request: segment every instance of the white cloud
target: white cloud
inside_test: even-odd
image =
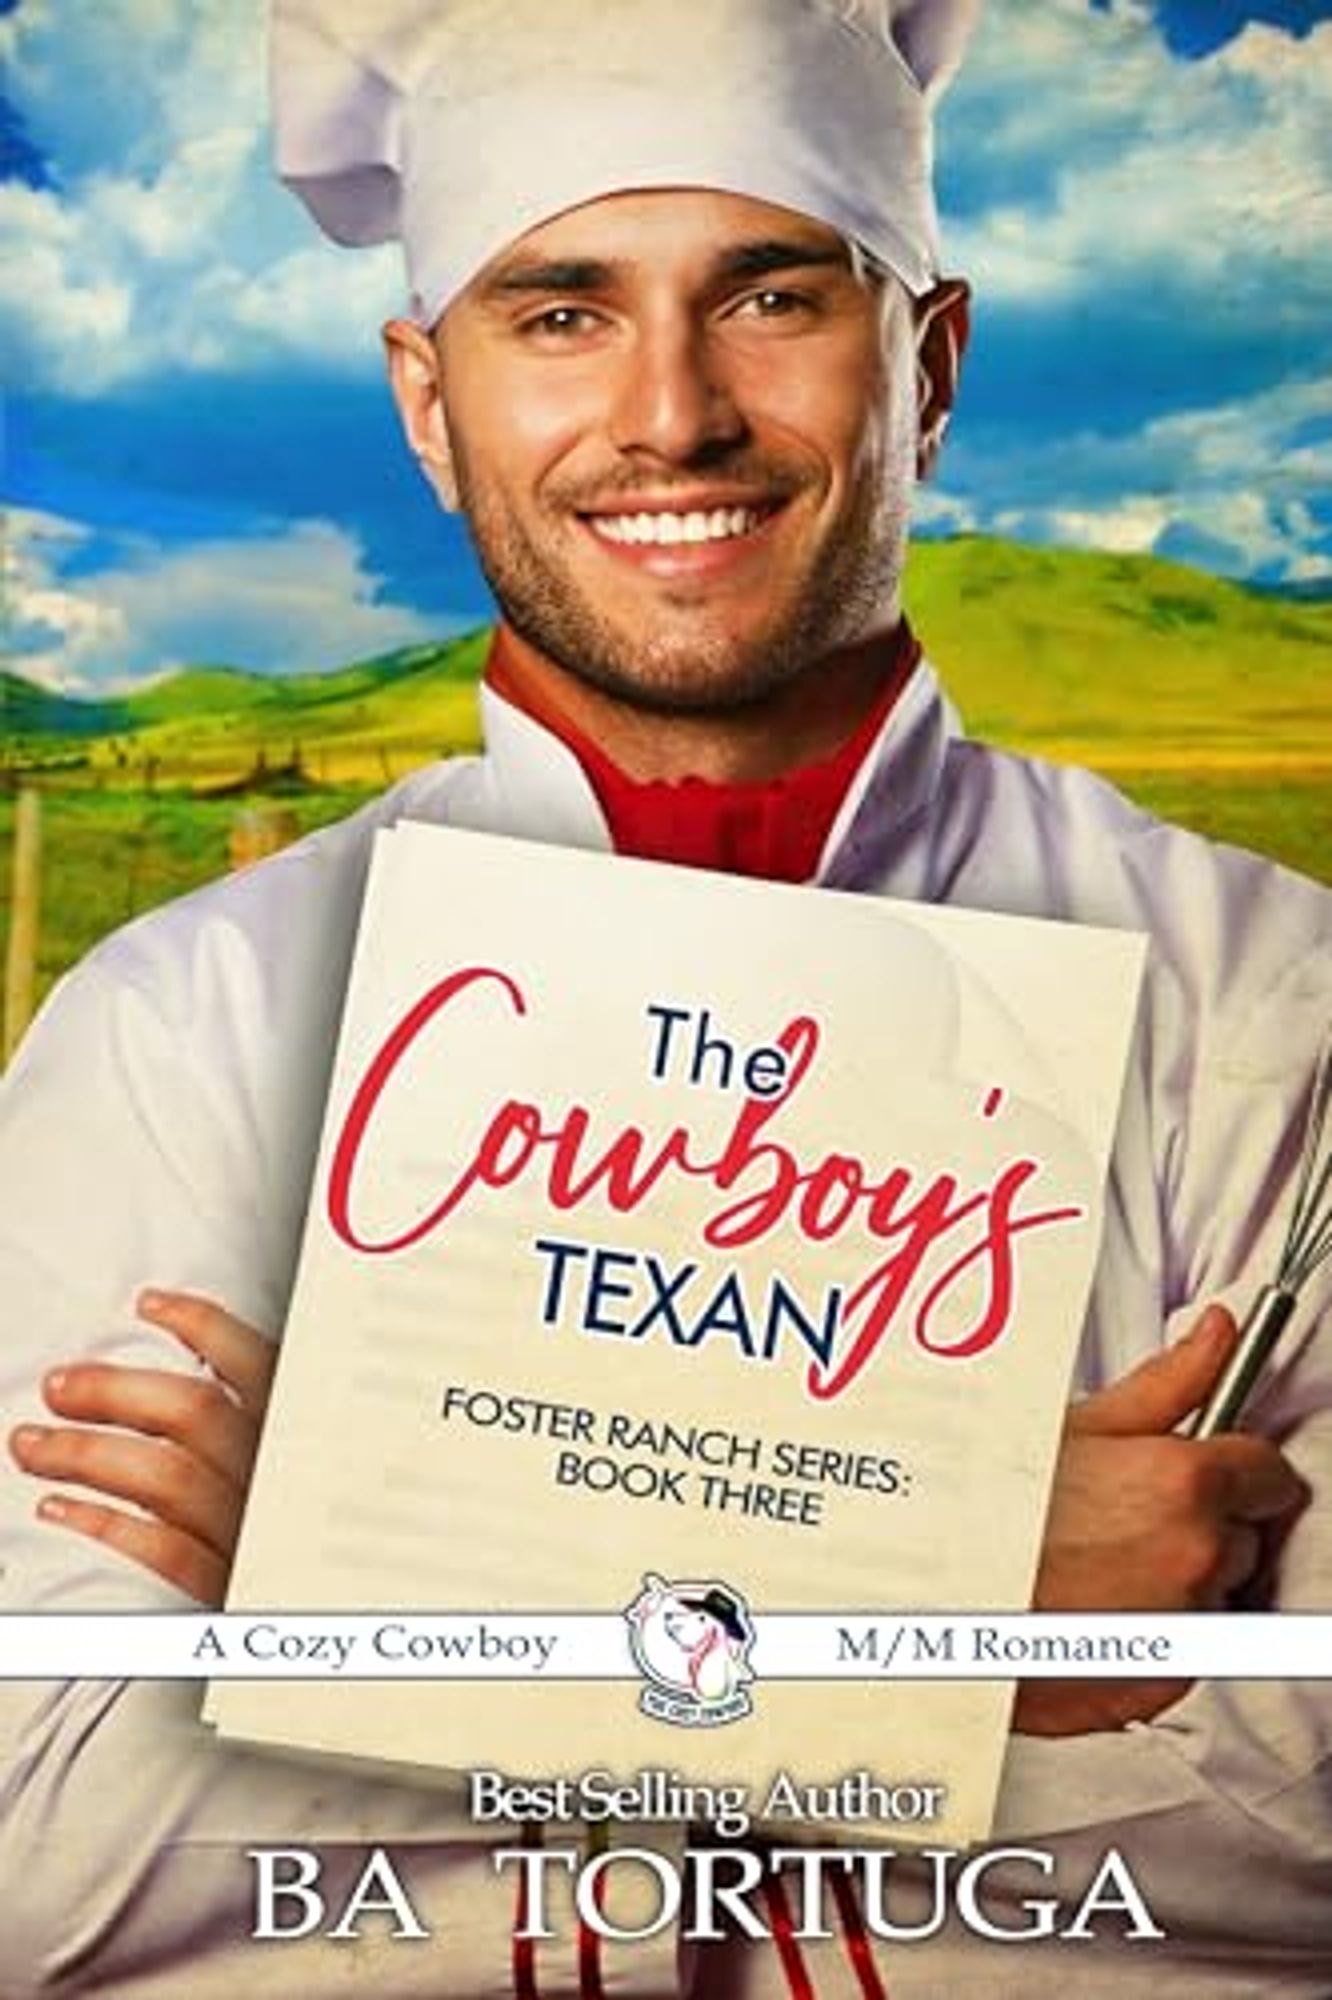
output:
[[[7,375],[11,381],[40,385],[68,371],[77,380],[81,365],[91,381],[101,381],[104,371],[98,357],[116,351],[127,335],[133,303],[132,287],[122,275],[78,267],[79,221],[50,193],[12,183],[0,183],[0,232],[10,248],[0,267],[0,345],[9,348]]]
[[[439,635],[440,623],[384,598],[381,580],[368,571],[357,539],[325,520],[304,520],[230,539],[171,546],[142,537],[121,538],[99,565],[87,561],[93,533],[82,525],[43,513],[15,511],[10,517],[7,592],[15,662],[22,673],[65,693],[102,690],[193,663],[226,664],[262,671],[328,667]],[[73,555],[84,558],[77,581],[65,574]]]
[[[974,525],[996,533],[1124,552],[1148,552],[1186,539],[1192,558],[1224,572],[1295,582],[1322,577],[1329,538],[1317,505],[1332,488],[1332,380],[1319,377],[1280,384],[1236,402],[1170,414],[1127,434],[1107,435],[1086,428],[1024,449],[1005,439],[986,452],[967,445],[967,492],[953,496],[946,487],[932,498],[928,524]]]
[[[68,0],[30,0],[0,20],[8,86],[34,140],[53,162],[59,192],[6,189],[0,223],[12,242],[11,268],[25,272],[0,291],[0,330],[21,380],[92,396],[166,365],[213,371],[297,358],[347,367],[370,365],[375,325],[403,299],[397,251],[345,253],[323,245],[269,168],[263,0],[105,0],[75,11]],[[974,273],[984,297],[1039,302],[1162,270],[1199,288],[1246,271],[1252,298],[1266,281],[1323,270],[1332,220],[1332,22],[1300,41],[1257,24],[1202,61],[1172,59],[1139,0],[1094,13],[1086,0],[991,0],[972,58],[944,111],[943,156],[958,155],[977,201],[948,229],[949,261]]]
[[[1312,533],[1314,524],[1305,509],[1282,506],[1261,493],[1241,491],[1213,491],[1199,504],[1185,503],[1175,509],[1175,528],[1185,528],[1239,558],[1230,567],[1250,573],[1275,570],[1287,575],[1293,563],[1305,559],[1298,553],[1302,540]]]
[[[938,534],[958,534],[974,531],[979,525],[978,511],[973,503],[932,484],[917,486],[912,505],[912,518],[915,529]]]
[[[265,52],[263,0],[99,0],[98,7],[72,7],[69,0],[23,0],[18,9],[0,18],[0,57],[6,62],[6,85],[20,107],[30,136],[70,180],[83,180],[115,160],[136,173],[158,171],[189,141],[235,127],[255,128],[262,116]]]
[[[119,239],[126,250],[162,264],[193,260],[226,218],[227,211],[250,166],[254,148],[254,134],[242,128],[233,128],[185,141],[177,153],[150,178],[136,179],[96,174],[86,184],[85,208],[90,226]]]
[[[1126,554],[1153,553],[1164,547],[1182,547],[1202,566],[1240,577],[1260,575],[1284,582],[1309,581],[1332,571],[1332,562],[1308,547],[1317,529],[1308,511],[1283,509],[1259,492],[1185,493],[1166,503],[1151,495],[1132,496],[1104,507],[1007,508],[996,511],[986,524],[994,533],[1026,540]]]
[[[1232,289],[1239,273],[1254,296],[1260,284],[1297,271],[1317,285],[1332,229],[1332,21],[1299,40],[1257,23],[1203,60],[1173,59],[1141,6],[1118,5],[1112,13],[1091,15],[1084,0],[1049,0],[1039,8],[1010,1],[994,8],[959,90],[943,144],[956,143],[972,193],[988,185],[1009,190],[979,204],[947,231],[949,263],[974,274],[984,297],[1027,301],[1104,287],[1120,275],[1148,285],[1156,272],[1199,290],[1218,279]]]
[[[371,355],[379,368],[379,328],[388,315],[402,311],[404,304],[396,249],[347,255],[319,242],[284,257],[257,275],[236,275],[225,300],[226,319],[237,337],[248,337],[271,351],[274,344],[335,364],[358,352]]]
[[[1219,481],[1252,474],[1256,465],[1269,467],[1285,498],[1332,487],[1332,378],[1320,377],[1309,380],[1287,382],[1238,402],[1173,414],[1159,419],[1143,432],[1139,449],[1149,453],[1157,450],[1168,460],[1184,459],[1197,473]],[[1323,440],[1318,444],[1300,444],[1294,441],[1316,426]]]
[[[264,9],[253,0],[103,0],[71,21],[68,0],[26,0],[23,9],[0,19],[0,58],[9,53],[7,84],[29,133],[53,165],[53,188],[0,184],[0,227],[8,249],[0,289],[0,342],[12,379],[79,399],[94,396],[167,368],[212,372],[296,362],[371,366],[379,321],[402,304],[402,280],[395,250],[348,255],[323,245],[271,172],[264,77]]]
[[[1056,508],[1050,514],[1051,538],[1062,543],[1103,549],[1115,553],[1145,553],[1154,549],[1170,519],[1170,509],[1160,498],[1133,494],[1102,508]]]
[[[85,545],[89,535],[82,525],[43,511],[13,509],[6,513],[0,540],[7,635],[18,665],[32,677],[59,687],[60,677],[49,669],[64,656],[118,649],[126,639],[124,615],[114,604],[93,599],[62,584],[59,573],[64,563]]]
[[[1301,427],[1328,420],[1332,390],[1276,379],[1303,335],[1311,377],[1332,325],[1327,244],[1332,241],[1332,20],[1299,40],[1257,23],[1201,61],[1170,55],[1143,0],[1094,11],[1086,0],[989,0],[973,56],[943,107],[940,152],[960,203],[944,229],[949,263],[976,278],[980,340],[989,302],[1011,327],[1027,310],[1037,326],[1052,309],[1110,357],[1129,301],[1177,352],[1217,326],[1234,330],[1249,382],[1268,368],[1270,387],[1242,402],[1159,417],[1130,435],[1108,436],[1049,412],[1036,437],[989,448],[960,417],[964,487],[922,492],[917,519],[936,530],[1012,524],[1016,532],[1124,549],[1152,548],[1182,529],[1196,537],[1200,558],[1300,580],[1323,575],[1329,539],[1312,507],[1332,486],[1328,446],[1310,443]],[[29,135],[53,164],[52,188],[0,184],[0,346],[13,382],[75,400],[116,392],[171,369],[205,373],[378,370],[376,326],[402,303],[397,251],[341,252],[327,245],[270,173],[263,0],[25,0],[0,18],[0,61]],[[213,578],[232,575],[241,601],[251,587],[218,546],[130,551],[72,589],[56,568],[26,581],[36,658],[51,675],[97,673],[104,649],[138,670],[211,630],[268,657],[282,597],[271,579],[249,637],[239,605],[226,625],[209,610]],[[337,595],[373,624],[379,605],[354,542],[343,537],[340,561],[326,548]],[[1207,389],[1165,369],[1154,407]],[[301,522],[277,538],[297,568],[314,560]],[[260,537],[232,545],[263,572]],[[348,651],[335,632],[326,658]]]

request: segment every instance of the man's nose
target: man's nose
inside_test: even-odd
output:
[[[624,358],[610,425],[612,443],[622,452],[642,452],[670,462],[685,463],[742,441],[748,429],[722,358],[709,343],[705,332],[691,325],[673,324],[643,331]]]

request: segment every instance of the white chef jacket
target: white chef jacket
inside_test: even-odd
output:
[[[268,1330],[283,1320],[371,836],[402,816],[604,850],[610,837],[577,759],[536,722],[484,691],[486,754],[420,770],[356,816],[120,930],[61,983],[24,1043],[0,1096],[0,1292],[6,1316],[0,1387],[6,1423],[42,1418],[37,1380],[55,1362],[88,1355],[153,1366],[189,1366],[174,1343],[137,1323],[131,1301],[144,1283],[197,1290]],[[867,756],[826,842],[816,880],[845,889],[1146,930],[1151,940],[1144,1004],[1117,1143],[1102,1258],[1080,1359],[1080,1387],[1094,1389],[1162,1345],[1209,1296],[1245,1297],[1271,1271],[1314,1052],[1332,1009],[1332,894],[1271,865],[1155,822],[1096,778],[968,743],[923,663]],[[138,2000],[204,2000],[373,1993],[387,2000],[513,1994],[511,1880],[496,1878],[485,1845],[431,1792],[218,1746],[194,1721],[195,1691],[177,1685],[0,1684],[0,1990],[5,2000],[90,1991]],[[1048,1846],[1075,1900],[1109,1844],[1122,1847],[1170,1940],[1146,1945],[999,1945],[958,1932],[923,1945],[879,1948],[877,1975],[894,2000],[1077,1993],[1326,1996],[1332,1992],[1332,1684],[1268,1682],[1200,1686],[1155,1722],[1120,1733],[1011,1743],[995,1840]],[[432,1939],[253,1943],[248,1848],[276,1843],[340,1849],[345,1873],[375,1843],[393,1850]],[[181,1596],[113,1551],[33,1519],[34,1481],[0,1472],[0,1607],[22,1609],[176,1608]],[[1263,1410],[1322,1495],[1290,1539],[1280,1596],[1287,1607],[1332,1607],[1332,1326],[1323,1289]],[[697,1979],[710,2000],[786,1994],[787,1980],[770,1945],[678,1968],[672,1941],[601,1947],[607,1995],[676,1995]],[[868,1991],[837,1940],[800,1948],[821,2000]],[[572,1928],[536,1954],[541,1996],[579,1992]]]

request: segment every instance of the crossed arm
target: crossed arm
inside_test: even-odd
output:
[[[1269,1539],[1289,1525],[1308,1498],[1308,1488],[1274,1443],[1243,1434],[1199,1442],[1175,1435],[1176,1427],[1204,1401],[1237,1336],[1225,1309],[1209,1307],[1187,1337],[1073,1407],[1067,1417],[1036,1585],[1035,1606],[1047,1610],[1167,1611],[1219,1607],[1258,1574]],[[10,1438],[10,1451],[23,1471],[89,1495],[43,1494],[37,1514],[55,1526],[103,1541],[205,1604],[219,1604],[224,1594],[271,1380],[274,1349],[258,1331],[209,1301],[186,1294],[149,1291],[138,1299],[140,1317],[177,1338],[207,1366],[204,1377],[85,1361],[53,1370],[44,1379],[43,1396],[56,1423],[20,1427]],[[1025,1734],[1066,1735],[1118,1728],[1158,1713],[1187,1691],[1185,1681],[1025,1682],[1019,1692],[1014,1725]]]

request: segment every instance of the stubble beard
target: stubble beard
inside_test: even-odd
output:
[[[626,633],[612,624],[560,566],[545,556],[502,498],[481,492],[460,452],[456,465],[459,494],[483,572],[509,626],[548,660],[600,693],[647,714],[705,716],[752,708],[791,686],[813,662],[864,636],[883,620],[901,582],[914,480],[915,437],[899,433],[874,474],[861,481],[835,535],[812,554],[806,573],[778,615],[743,639],[714,629],[684,638]],[[697,617],[697,598],[693,592],[679,599],[681,625]],[[662,589],[656,624],[668,623],[672,594]]]

